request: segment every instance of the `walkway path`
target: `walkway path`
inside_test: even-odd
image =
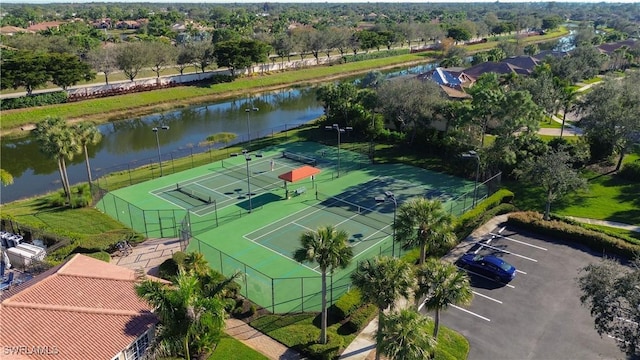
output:
[[[172,256],[174,252],[180,251],[178,239],[150,239],[135,247],[129,256],[113,258],[113,262],[121,266],[133,269],[143,268],[147,274],[156,275],[158,265]],[[243,343],[273,360],[297,360],[302,359],[300,354],[253,328],[241,320],[231,318],[226,321],[226,332]],[[340,359],[357,360],[373,360],[375,355],[375,334],[377,327],[377,317],[367,325],[363,330],[343,352]],[[443,260],[454,262],[486,234],[498,226],[506,222],[508,218],[508,214],[495,217],[477,229],[443,258]],[[610,221],[571,217],[576,221],[625,229],[631,231],[640,232],[640,226],[624,224]],[[404,303],[397,306],[408,306]]]

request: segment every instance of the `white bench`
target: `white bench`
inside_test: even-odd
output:
[[[295,190],[296,195],[300,195],[306,192],[306,187],[302,186],[304,187],[301,187]]]

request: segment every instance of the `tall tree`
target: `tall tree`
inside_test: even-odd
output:
[[[410,139],[410,144],[414,141],[418,131],[427,127],[435,117],[435,112],[438,107],[444,100],[441,89],[435,82],[429,81],[423,81],[416,79],[409,79],[402,81],[386,81],[377,89],[379,101],[379,107],[387,120],[392,122],[395,128],[406,133],[411,134]]]
[[[395,221],[396,236],[399,242],[404,243],[404,248],[420,247],[420,264],[424,263],[426,258],[427,253],[431,255],[437,251],[445,248],[455,243],[455,235],[453,232],[453,224],[451,215],[443,208],[442,203],[438,200],[431,200],[423,198],[414,198],[406,202],[399,207],[396,222]]]
[[[87,57],[88,62],[96,72],[104,74],[105,84],[107,85],[109,84],[108,79],[109,75],[115,71],[118,68],[116,63],[115,54],[116,51],[108,45],[107,46],[94,49],[88,52]]]
[[[177,62],[178,52],[177,48],[173,45],[162,42],[153,42],[146,45],[150,47],[150,64],[152,65],[152,69],[156,74],[158,79],[160,77],[160,72],[164,69],[176,63]]]
[[[141,42],[135,42],[133,43],[128,43],[118,48],[115,57],[117,67],[133,82],[141,69],[150,64],[150,54],[148,46]]]
[[[357,268],[351,275],[353,285],[360,289],[362,298],[364,302],[375,304],[378,309],[378,319],[383,322],[384,312],[387,308],[393,309],[397,300],[409,297],[410,291],[414,284],[414,277],[411,265],[401,259],[382,256],[372,259],[368,259],[358,264]],[[377,333],[377,345],[376,360],[380,359],[381,350],[380,346],[383,342],[383,333],[379,322]]]
[[[251,66],[255,63],[261,63],[266,61],[268,52],[269,52],[268,45],[259,41],[242,39],[240,40],[235,40],[222,42],[217,44],[213,52],[216,62],[219,67],[229,67],[233,76],[238,69],[245,68],[249,71]]]
[[[584,97],[578,106],[579,112],[584,115],[581,120],[580,124],[592,145],[596,143],[606,144],[605,155],[609,155],[615,151],[619,157],[616,168],[617,172],[621,167],[623,159],[632,144],[640,141],[640,99],[639,74],[634,73],[621,80],[607,80],[601,85],[596,87]]]
[[[35,53],[28,51],[22,51],[14,53],[8,52],[2,52],[5,57],[2,61],[2,77],[0,77],[0,87],[3,89],[11,88],[16,89],[23,86],[26,90],[27,95],[31,95],[34,89],[44,85],[49,81],[50,75],[47,70],[48,58],[46,54]]]
[[[591,264],[580,270],[582,275],[578,279],[578,284],[582,294],[580,298],[582,304],[588,307],[594,320],[594,327],[601,336],[605,334],[620,340],[616,345],[631,358],[640,358],[640,307],[640,264],[637,258],[632,264],[631,269],[622,269],[620,264],[616,263],[612,260],[606,259],[596,264]]]
[[[47,72],[50,74],[51,80],[54,84],[65,90],[70,86],[76,84],[82,80],[88,81],[94,79],[96,74],[93,72],[88,64],[80,60],[78,56],[71,54],[57,54],[55,53],[48,56],[47,67]]]
[[[147,279],[136,285],[136,291],[138,295],[152,306],[160,321],[151,349],[156,356],[181,356],[188,360],[192,358],[203,358],[213,351],[224,329],[224,322],[226,315],[223,301],[217,297],[208,297],[203,294],[198,278],[181,270],[171,286],[155,281]]]
[[[71,204],[71,195],[69,182],[66,169],[66,159],[71,160],[74,154],[79,153],[79,145],[70,129],[67,125],[64,119],[57,117],[49,117],[37,124],[33,132],[42,152],[56,160],[57,162],[65,195]]]
[[[353,256],[351,248],[347,243],[349,236],[345,230],[338,230],[329,224],[328,226],[318,228],[316,231],[308,231],[302,234],[300,239],[301,247],[296,250],[293,255],[294,259],[299,262],[316,262],[320,268],[322,287],[322,299],[321,328],[320,343],[327,344],[327,307],[326,294],[327,288],[326,279],[327,273],[331,273],[337,268],[345,268],[350,262]]]
[[[94,145],[99,143],[102,137],[101,133],[94,124],[86,122],[82,122],[73,126],[72,130],[75,134],[75,136],[85,156],[85,162],[87,173],[89,185],[92,186],[92,177],[90,165],[89,160],[89,156],[87,148],[88,145]]]
[[[550,210],[552,202],[556,201],[568,192],[572,190],[586,187],[586,182],[572,166],[572,159],[571,155],[561,148],[557,149],[550,149],[543,155],[534,159],[529,158],[524,161],[519,169],[516,170],[516,175],[521,178],[532,182],[537,185],[541,186],[546,196],[546,203],[544,215],[545,220],[550,220]]]
[[[437,341],[440,322],[440,311],[445,309],[451,304],[458,305],[467,304],[471,302],[473,295],[471,288],[469,279],[467,274],[458,270],[456,266],[448,263],[444,263],[438,259],[430,258],[417,269],[417,284],[415,292],[416,301],[424,298],[424,305],[427,310],[433,310],[435,313],[435,323],[433,332],[433,336]]]
[[[430,320],[412,309],[402,309],[384,316],[380,319],[382,338],[379,347],[380,352],[385,355],[390,359],[405,360],[419,360],[428,359],[430,355],[434,350],[436,345],[436,340],[429,333]]]

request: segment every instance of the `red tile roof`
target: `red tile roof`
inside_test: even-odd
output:
[[[54,271],[43,274],[3,295],[0,299],[0,349],[2,349],[2,359],[47,359],[51,360],[100,359],[110,359],[125,349],[141,335],[157,322],[157,318],[151,313],[150,307],[135,294],[134,285],[136,281],[136,276],[134,271],[78,254]],[[7,354],[8,349],[15,349],[15,354],[11,355]],[[41,354],[33,353],[33,347],[41,350]]]

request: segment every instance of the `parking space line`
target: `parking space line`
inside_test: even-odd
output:
[[[519,273],[524,274],[522,275],[527,275],[527,273],[523,271],[516,269],[516,272]]]
[[[506,228],[506,226],[502,227],[498,232],[498,234],[501,234]]]
[[[493,249],[498,251],[516,256],[524,259],[529,260],[533,262],[538,262],[536,259],[530,258],[523,255],[518,255],[520,254],[515,253],[505,250],[492,246],[481,243],[477,243],[481,246]]]
[[[500,304],[504,303],[502,301],[495,299],[483,294],[479,293],[475,291],[472,291],[472,293],[476,295],[484,298],[495,302]]]
[[[489,322],[491,321],[490,319],[480,315],[472,312],[468,310],[457,306],[452,304],[449,305],[449,306],[467,313]]]
[[[548,251],[548,249],[538,246],[531,244],[518,240],[505,236],[503,236],[499,234],[489,233],[490,235],[495,236],[514,242],[524,245],[528,246],[545,251]]]

